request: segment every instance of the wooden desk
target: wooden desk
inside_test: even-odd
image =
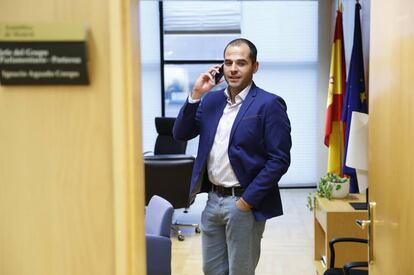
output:
[[[326,269],[321,260],[324,255],[327,267],[330,263],[330,258],[329,241],[334,238],[345,237],[368,238],[368,230],[359,228],[355,223],[355,219],[368,219],[368,214],[367,210],[354,210],[349,202],[365,202],[365,195],[361,194],[350,194],[347,199],[329,199],[317,197],[315,202],[314,219],[314,258],[316,270],[318,275],[322,275]],[[353,261],[366,261],[368,258],[368,249],[366,244],[348,243],[339,243],[335,245],[335,267],[342,267],[345,263]]]

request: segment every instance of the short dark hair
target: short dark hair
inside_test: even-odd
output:
[[[241,44],[245,44],[249,47],[250,51],[250,59],[251,59],[253,64],[256,63],[257,59],[257,49],[255,45],[250,41],[248,39],[242,38],[238,38],[233,40],[228,43],[224,50],[223,55],[224,56],[226,51],[229,46],[240,46]]]

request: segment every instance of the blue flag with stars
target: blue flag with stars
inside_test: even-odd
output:
[[[344,166],[343,173],[350,177],[350,193],[359,193],[355,168],[346,167],[345,162],[347,154],[352,112],[354,111],[368,113],[368,99],[365,87],[364,64],[363,56],[362,39],[360,17],[360,13],[361,5],[356,2],[355,9],[354,38],[347,83],[346,84],[346,91],[343,106],[342,121],[346,124],[345,143]]]

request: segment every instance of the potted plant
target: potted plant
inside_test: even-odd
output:
[[[343,198],[347,196],[349,192],[349,178],[340,176],[336,174],[328,172],[325,176],[321,177],[321,178],[318,184],[316,194],[320,197],[324,197],[330,200],[332,198]],[[309,193],[307,200],[307,207],[312,211],[315,205],[315,197],[313,193]]]

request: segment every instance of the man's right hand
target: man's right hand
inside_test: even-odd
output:
[[[218,83],[216,84],[214,79],[214,75],[219,72],[219,69],[221,65],[214,65],[214,66],[210,68],[207,72],[202,73],[196,81],[193,87],[193,89],[191,95],[191,99],[196,100],[197,100],[201,99],[202,95],[209,91],[210,90],[215,86],[223,82],[225,80],[222,80]]]

